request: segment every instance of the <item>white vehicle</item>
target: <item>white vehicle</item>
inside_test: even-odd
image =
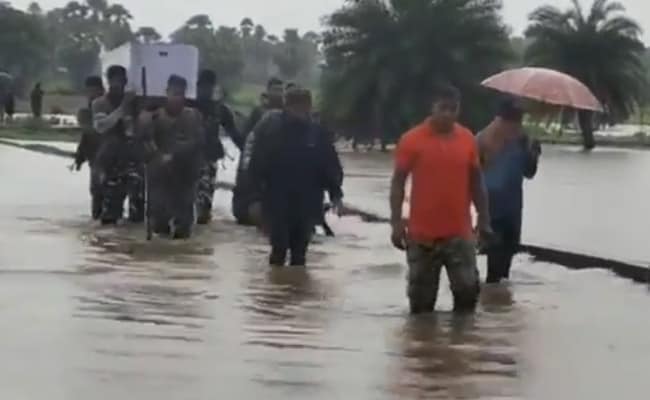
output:
[[[101,65],[103,74],[110,65],[121,65],[127,69],[129,83],[128,87],[140,96],[144,94],[144,88],[146,84],[146,95],[150,97],[165,97],[168,78],[173,74],[178,75],[186,79],[188,83],[187,94],[187,99],[195,99],[199,64],[199,51],[195,46],[180,44],[141,44],[133,42],[125,44],[113,50],[104,52],[100,55]]]

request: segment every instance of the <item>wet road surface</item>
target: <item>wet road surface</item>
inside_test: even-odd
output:
[[[538,175],[535,180],[526,184],[523,241],[529,244],[570,251],[645,265],[650,265],[650,158],[650,151],[601,148],[590,154],[569,147],[545,146]],[[390,165],[389,155],[371,153],[345,159],[348,169],[360,173],[346,176],[348,186],[356,190],[348,193],[347,200],[355,204],[363,204],[366,209],[382,215],[389,215],[389,209],[386,196],[389,187]]]
[[[218,194],[218,220],[188,243],[145,242],[143,229],[128,227],[103,229],[87,222],[87,177],[69,174],[62,159],[0,146],[0,227],[0,391],[6,399],[211,399],[225,397],[235,399],[580,399],[645,398],[650,392],[648,369],[650,365],[650,297],[646,288],[601,271],[577,272],[519,257],[511,285],[485,288],[477,316],[457,319],[450,314],[451,298],[445,282],[436,316],[409,318],[404,293],[403,256],[387,246],[388,226],[362,223],[353,218],[331,219],[338,238],[317,240],[307,269],[269,270],[264,240],[253,231],[235,226],[227,214],[228,195]],[[348,196],[372,203],[375,195],[359,193],[376,172],[351,163]]]

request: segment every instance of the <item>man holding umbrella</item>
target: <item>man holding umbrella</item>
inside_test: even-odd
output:
[[[497,116],[492,123],[478,135],[478,139],[482,166],[489,197],[491,226],[497,238],[487,247],[488,268],[486,283],[498,283],[505,279],[509,279],[512,260],[519,249],[521,232],[523,201],[523,178],[531,179],[536,175],[541,149],[539,142],[528,137],[524,132],[522,124],[524,110],[514,99],[508,99],[500,105]]]

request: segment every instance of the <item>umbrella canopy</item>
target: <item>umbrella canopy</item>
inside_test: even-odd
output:
[[[482,85],[499,91],[535,100],[554,105],[571,107],[579,109],[603,112],[603,107],[586,85],[571,76],[561,72],[549,69],[528,67],[517,69],[507,70],[491,77],[482,82]]]

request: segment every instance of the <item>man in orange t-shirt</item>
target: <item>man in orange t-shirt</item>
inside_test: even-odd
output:
[[[479,293],[479,274],[477,268],[471,214],[472,202],[477,208],[479,233],[491,232],[487,195],[480,168],[478,150],[474,136],[470,131],[456,122],[460,108],[460,95],[457,89],[450,87],[441,87],[435,94],[431,117],[405,134],[398,145],[395,158],[395,168],[391,186],[392,236],[393,246],[406,251],[409,266],[408,293],[412,313],[432,312],[435,307],[442,266],[446,268],[454,298],[454,310],[461,312],[474,311]],[[402,213],[406,182],[410,175],[412,183],[408,224],[403,221]]]

